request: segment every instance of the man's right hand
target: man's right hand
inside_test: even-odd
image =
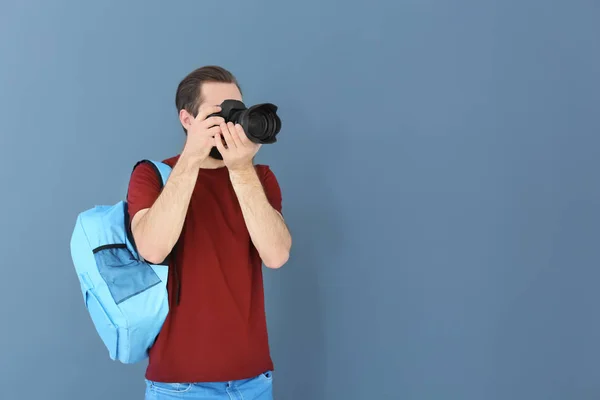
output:
[[[214,145],[214,139],[215,135],[221,132],[220,124],[224,123],[224,118],[216,116],[209,116],[222,110],[220,106],[208,106],[200,109],[198,114],[193,123],[188,130],[186,142],[183,153],[185,153],[189,158],[198,163],[204,161],[209,154],[211,149]]]

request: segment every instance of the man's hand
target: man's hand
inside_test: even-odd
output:
[[[250,141],[244,131],[241,125],[230,123],[222,123],[220,126],[220,133],[215,134],[214,144],[222,155],[224,163],[230,171],[242,170],[253,166],[253,159],[262,145]]]
[[[216,116],[209,117],[210,114],[221,112],[221,106],[209,106],[201,109],[191,125],[188,129],[186,143],[182,154],[197,162],[202,162],[208,155],[214,144],[214,139],[221,131],[220,124],[224,123],[224,118]]]

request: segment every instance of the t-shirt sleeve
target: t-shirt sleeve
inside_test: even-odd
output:
[[[262,166],[261,180],[268,200],[272,207],[276,210],[281,213],[282,211],[282,195],[280,187],[276,178],[274,174],[271,169],[267,166]]]
[[[161,185],[157,175],[153,167],[146,163],[142,163],[133,171],[129,185],[127,198],[129,215],[131,221],[138,211],[152,207],[152,206],[160,194],[161,189]]]

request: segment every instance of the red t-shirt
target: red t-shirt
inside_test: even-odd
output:
[[[250,238],[237,197],[230,181],[226,167],[217,169],[201,169],[191,200],[180,239],[173,251],[167,286],[169,294],[170,312],[150,353],[146,379],[162,382],[212,382],[244,379],[256,376],[273,368],[269,347],[264,304],[262,261]],[[160,184],[153,167],[144,162],[132,173],[127,200],[131,219],[138,211],[151,207],[160,193]],[[268,166],[258,165],[256,169],[270,203],[276,210],[281,211],[282,201],[280,188],[274,175]],[[175,300],[175,276],[179,281],[179,305]],[[164,162],[173,167],[178,160],[179,155]]]

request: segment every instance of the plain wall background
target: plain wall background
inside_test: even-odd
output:
[[[0,5],[0,144],[2,195],[0,307],[0,399],[142,399],[144,365],[126,366],[111,362],[86,313],[70,257],[69,241],[77,213],[97,204],[112,204],[124,196],[131,167],[140,158],[165,158],[179,152],[184,138],[177,121],[173,95],[181,77],[204,64],[220,64],[232,70],[242,83],[247,104],[268,101],[279,104],[284,127],[277,145],[264,146],[258,161],[271,164],[284,192],[284,211],[295,238],[292,259],[283,270],[265,272],[270,334],[276,367],[276,398],[285,400],[356,399],[597,399],[600,394],[600,317],[598,313],[600,273],[600,112],[600,6],[592,0],[552,2],[542,0],[498,1],[244,1],[67,1],[1,0]]]

